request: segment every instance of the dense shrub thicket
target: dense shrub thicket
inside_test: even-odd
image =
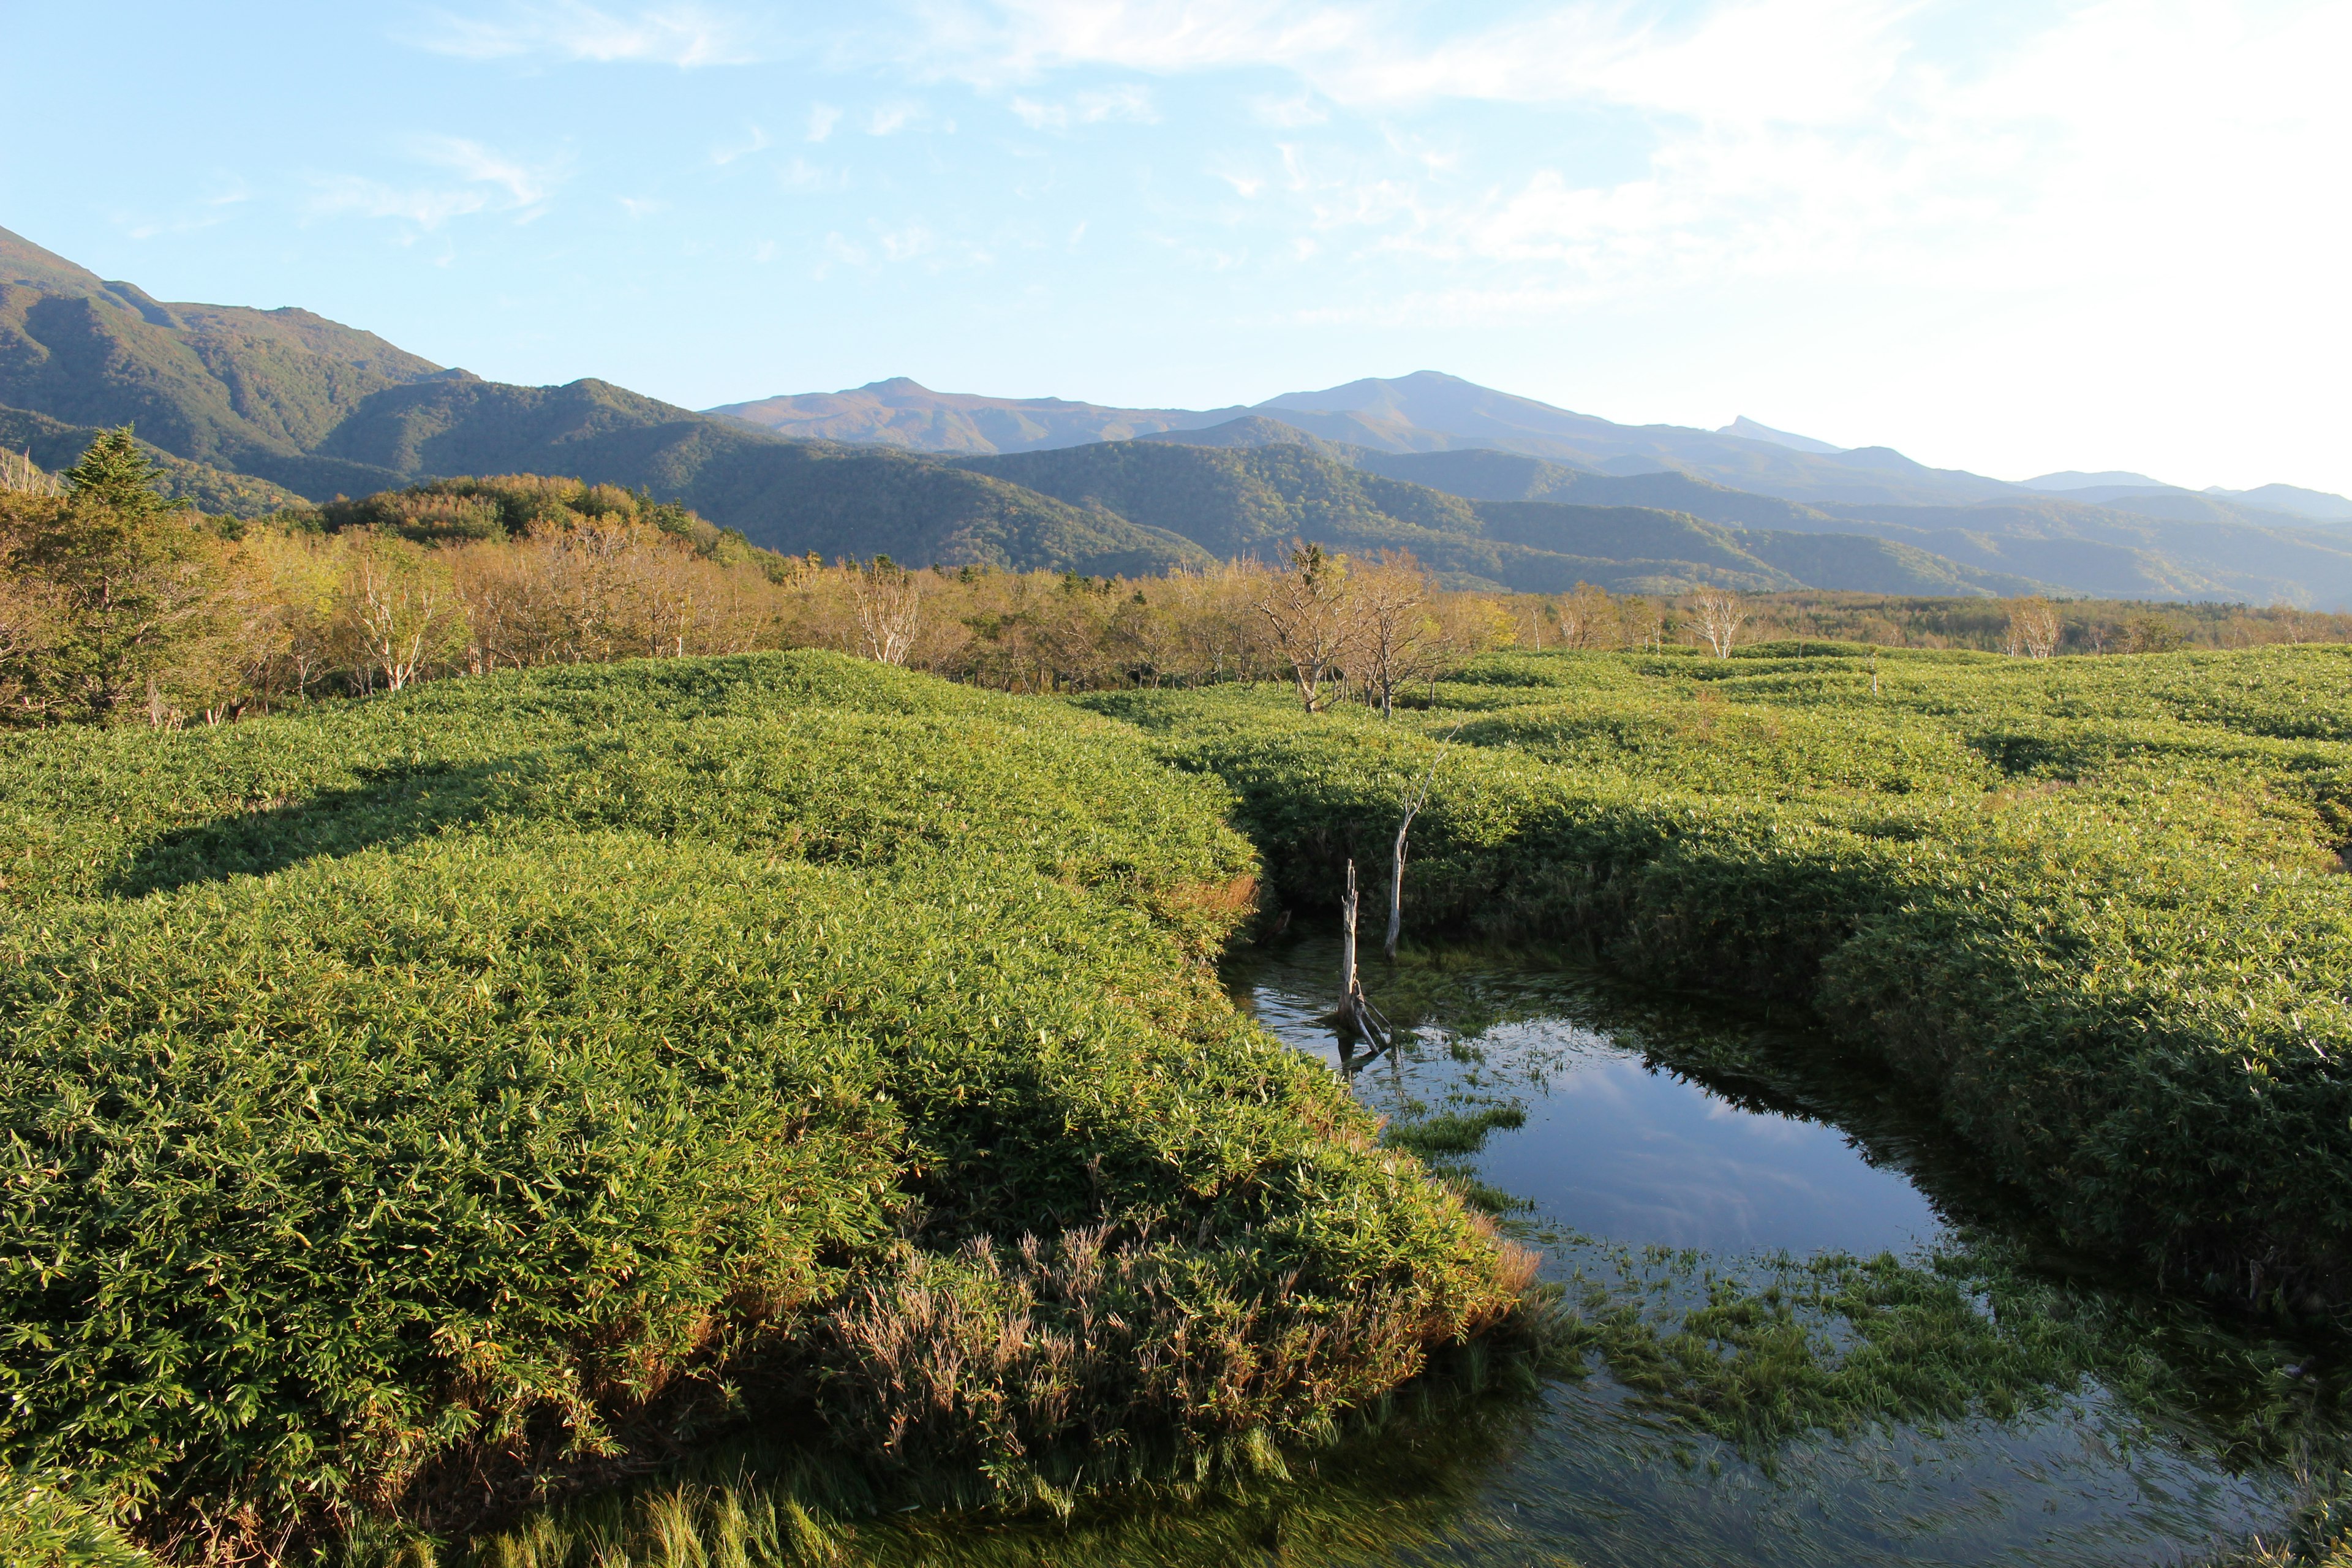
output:
[[[1126,726],[821,653],[526,671],[196,731],[52,731],[0,746],[0,1449],[99,1529],[109,1516],[167,1557],[232,1559],[362,1521],[457,1531],[565,1487],[634,1475],[731,1426],[843,1445],[887,1465],[977,1467],[1011,1500],[1108,1480],[1170,1448],[1303,1436],[1512,1308],[1525,1268],[1406,1156],[1380,1149],[1343,1087],[1237,1016],[1202,962],[1252,910],[1256,867],[1220,785],[1165,768]]]
[[[1624,972],[1675,984],[1801,1001],[1924,1088],[1996,1171],[2048,1212],[2069,1240],[2151,1273],[2270,1309],[2315,1313],[2352,1304],[2352,894],[2338,851],[2352,833],[2352,655],[2334,647],[2026,662],[1985,655],[1779,647],[1727,658],[1580,653],[1491,656],[1391,725],[1346,712],[1307,719],[1268,692],[1121,693],[1084,700],[1155,731],[1166,755],[1229,784],[1286,899],[1324,904],[1345,858],[1384,868],[1402,797],[1450,735],[1430,806],[1414,826],[1404,900],[1409,925],[1444,922],[1569,938]]]

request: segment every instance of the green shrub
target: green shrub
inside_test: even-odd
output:
[[[1282,897],[1324,907],[1350,855],[1379,882],[1404,792],[1451,734],[1433,802],[1414,825],[1405,902],[1408,930],[1445,924],[1564,938],[1621,971],[1668,984],[1802,1001],[1929,1093],[1998,1174],[2050,1214],[2068,1240],[2246,1302],[2305,1313],[2352,1302],[2352,1088],[2341,1065],[2352,1047],[2352,889],[2339,873],[2352,782],[2352,663],[2339,648],[2035,662],[1975,655],[1885,656],[1875,679],[1860,658],[1706,661],[1674,656],[1515,655],[1483,662],[1410,721],[1292,714],[1273,694],[1117,694],[1087,700],[1158,734],[1164,756],[1229,784]]]
[[[39,735],[0,751],[11,815],[45,853],[16,862],[0,929],[0,1152],[12,1194],[0,1255],[0,1443],[15,1463],[74,1469],[185,1553],[370,1524],[460,1531],[533,1500],[638,1474],[746,1425],[845,1443],[877,1465],[977,1464],[1010,1501],[1069,1483],[1074,1456],[1300,1437],[1411,1373],[1425,1351],[1507,1314],[1525,1275],[1462,1205],[1388,1150],[1335,1079],[1239,1018],[1202,962],[1251,911],[1255,859],[1222,821],[1223,789],[1167,770],[1121,725],[817,654],[501,676],[203,732]],[[975,1324],[1024,1325],[1038,1344],[1088,1343],[1106,1312],[1125,1324],[1119,1353],[1069,1363],[959,1357]],[[944,1406],[907,1405],[913,1367],[953,1385]]]

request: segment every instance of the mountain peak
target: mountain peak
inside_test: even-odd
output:
[[[2173,489],[2163,481],[2135,472],[2116,470],[2094,472],[2065,470],[2042,475],[2019,482],[2021,488],[2036,490],[2060,492],[2097,488],[2122,487]]]
[[[1820,440],[1771,427],[1741,415],[1736,417],[1732,423],[1718,429],[1717,434],[1764,442],[1799,451],[1820,455],[1833,455],[1848,450]]]

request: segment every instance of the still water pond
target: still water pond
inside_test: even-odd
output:
[[[1547,1274],[1578,1289],[1609,1278],[1664,1322],[1724,1284],[1799,1277],[1822,1254],[1894,1255],[1926,1271],[1999,1205],[1903,1094],[1811,1040],[1760,1019],[1649,999],[1503,955],[1454,952],[1367,973],[1375,998],[1409,1028],[1395,1052],[1361,1063],[1321,1020],[1336,996],[1337,942],[1311,938],[1250,955],[1228,973],[1235,995],[1280,1037],[1350,1075],[1356,1093],[1399,1127],[1472,1129],[1444,1167],[1517,1205],[1509,1228],[1545,1253]],[[1928,1424],[1865,1418],[1841,1438],[1806,1432],[1780,1442],[1734,1444],[1665,1416],[1602,1365],[1580,1381],[1558,1383],[1438,1526],[1386,1561],[1576,1564],[2163,1563],[2208,1562],[2283,1528],[2297,1502],[2286,1467],[2217,1458],[2230,1444],[2084,1379],[2000,1420],[1980,1413]]]

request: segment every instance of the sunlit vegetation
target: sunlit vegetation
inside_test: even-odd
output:
[[[2281,608],[1819,595],[1746,597],[1716,588],[1672,598],[1607,593],[1590,584],[1554,595],[1446,590],[1409,553],[1386,548],[1352,558],[1294,542],[1256,559],[1132,578],[779,555],[638,490],[531,476],[450,479],[240,522],[163,506],[148,454],[123,431],[102,436],[62,482],[18,458],[0,477],[0,722],[142,721],[156,727],[220,722],[290,705],[514,668],[804,647],[827,647],[1003,690],[1038,693],[1292,680],[1307,706],[1393,703],[1397,691],[1494,649],[1734,647],[1779,640],[1797,649],[1860,642],[2007,651],[2018,657],[2346,640],[2352,619]]]
[[[1124,726],[824,653],[503,673],[209,729],[51,730],[0,747],[8,857],[0,962],[10,1204],[0,1262],[7,1456],[29,1473],[67,1473],[165,1557],[255,1552],[365,1524],[445,1534],[569,1488],[625,1479],[713,1434],[751,1426],[854,1454],[877,1473],[952,1468],[1004,1503],[1072,1496],[1173,1456],[1304,1441],[1513,1308],[1526,1272],[1464,1206],[1385,1149],[1339,1084],[1238,1017],[1202,963],[1252,912],[1255,857],[1222,822],[1223,791],[1162,767]]]
[[[1698,654],[1491,656],[1388,722],[1347,712],[1307,717],[1266,691],[1108,694],[1085,700],[1156,732],[1171,761],[1213,773],[1243,796],[1238,824],[1262,847],[1285,900],[1327,908],[1345,858],[1381,866],[1404,792],[1452,734],[1430,805],[1414,825],[1407,921],[1536,935],[1647,981],[1806,1004],[1929,1096],[2000,1177],[2051,1215],[2071,1243],[2166,1279],[2291,1317],[2338,1311],[2352,1294],[2342,1239],[2352,1224],[2352,1095],[2338,1061],[2352,1046],[2352,912],[2338,851],[2352,836],[2352,661],[2337,647],[2054,661],[1772,645],[1722,660]]]
[[[2326,646],[2067,658],[2075,649],[2341,634],[2311,617],[2195,612],[2109,639],[2082,606],[2016,600],[1971,608],[1444,592],[1408,556],[1323,553],[1131,580],[777,557],[640,492],[533,478],[453,480],[234,525],[163,506],[136,444],[116,436],[56,484],[15,469],[0,502],[0,1149],[10,1193],[0,1254],[0,1543],[28,1563],[255,1561],[351,1542],[382,1561],[556,1563],[647,1540],[761,1540],[814,1560],[861,1531],[872,1561],[919,1551],[872,1520],[913,1504],[1094,1516],[1111,1546],[1163,1526],[1102,1511],[1112,1494],[1199,1503],[1202,1561],[1264,1521],[1298,1454],[1342,1449],[1430,1360],[1531,1321],[1528,1258],[1500,1241],[1463,1159],[1511,1115],[1465,1111],[1380,1131],[1339,1082],[1236,1015],[1209,965],[1263,910],[1329,909],[1347,859],[1384,868],[1407,793],[1427,784],[1403,888],[1407,929],[1503,933],[1650,982],[1796,1004],[1889,1068],[2065,1245],[2154,1281],[2305,1329],[2352,1305],[2351,1016],[2352,654]],[[1679,1328],[1596,1296],[1544,1342],[1588,1346],[1667,1416],[1745,1447],[1891,1413],[1948,1417],[2063,1385],[2087,1341],[1980,1336],[1966,1282],[1842,1264],[1706,1299]],[[1842,1360],[1807,1359],[1822,1313],[1860,1337]],[[712,1468],[756,1454],[756,1486]]]

